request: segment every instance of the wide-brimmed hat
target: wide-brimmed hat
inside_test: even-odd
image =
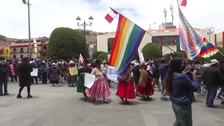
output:
[[[212,59],[211,61],[211,65],[213,65],[218,63],[220,62],[216,59]]]
[[[74,62],[73,61],[69,61],[69,64],[74,64]]]

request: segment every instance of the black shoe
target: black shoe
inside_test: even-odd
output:
[[[224,105],[224,100],[220,103],[223,105]]]
[[[163,101],[168,101],[169,99],[165,97],[164,97],[159,98]]]
[[[218,99],[222,100],[224,98],[220,95],[218,95],[217,98]]]
[[[34,97],[32,95],[28,95],[27,97],[28,99]]]
[[[7,95],[11,95],[9,93],[6,93],[2,94],[6,96]]]
[[[17,95],[18,100],[19,99],[23,97],[21,95]]]
[[[0,96],[3,96],[3,94],[0,94]]]
[[[218,108],[216,106],[212,105],[207,105],[207,107],[212,108]]]
[[[128,105],[131,103],[127,100],[125,100],[125,104]]]

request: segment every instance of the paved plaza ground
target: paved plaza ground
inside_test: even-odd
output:
[[[65,84],[58,87],[53,87],[50,85],[32,85],[32,95],[35,96],[31,99],[26,99],[26,89],[22,92],[23,99],[17,99],[16,96],[19,87],[17,83],[9,83],[9,96],[4,96],[0,97],[0,126],[172,126],[174,119],[174,115],[171,106],[170,102],[163,101],[159,100],[160,94],[156,91],[152,101],[143,101],[138,98],[132,100],[130,105],[122,105],[119,98],[115,96],[116,89],[112,87],[112,94],[109,100],[110,102],[107,104],[99,102],[92,104],[94,103],[85,102],[82,98],[82,94],[76,92],[76,87],[69,88]],[[196,96],[197,102],[193,103],[193,118],[194,126],[224,126],[224,106],[220,105],[220,101],[216,101],[217,108],[207,108],[204,103],[204,97],[200,96]]]

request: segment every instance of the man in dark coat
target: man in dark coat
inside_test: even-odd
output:
[[[222,83],[221,88],[222,86],[222,90],[223,92],[222,93],[224,94],[224,61],[222,61],[219,66],[220,74]],[[224,105],[224,99],[222,96],[222,99],[221,104]]]
[[[27,87],[27,94],[28,94],[27,98],[31,98],[32,97],[30,93],[31,80],[31,76],[30,74],[32,71],[32,67],[30,63],[29,62],[28,58],[24,58],[23,57],[22,62],[18,69],[19,79],[19,85],[20,87],[19,92],[17,96],[17,98],[22,98],[21,93],[24,87]]]
[[[160,99],[163,101],[167,101],[169,99],[167,95],[165,93],[165,82],[167,73],[169,66],[166,60],[163,59],[161,62],[160,66],[159,67],[159,72],[161,80],[161,91],[162,97]]]
[[[7,63],[4,59],[5,58],[0,57],[0,96],[4,95],[8,95],[7,87],[8,85],[8,69],[9,67]],[[4,85],[4,93],[2,89],[2,88]]]
[[[216,59],[212,59],[214,60],[211,60],[211,64],[210,67],[205,69],[203,73],[203,82],[207,87],[208,92],[206,102],[207,107],[214,107],[213,105],[215,97],[216,97],[218,87],[221,86],[221,79],[218,66],[218,61]]]

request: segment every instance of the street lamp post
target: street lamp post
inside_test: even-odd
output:
[[[207,28],[207,33],[209,38],[209,42],[211,42],[211,35],[214,33],[213,28],[214,27],[209,27],[211,28]]]
[[[84,19],[83,23],[78,22],[82,20],[81,19],[78,15],[78,17],[76,17],[77,22],[78,21],[77,25],[79,26],[83,26],[84,34],[84,42],[86,42],[86,35],[85,37],[86,33],[86,26],[92,26],[92,23],[93,17],[91,16],[88,18],[89,22],[88,24]]]
[[[28,53],[28,57],[31,57],[31,34],[30,21],[30,0],[22,0],[22,1],[26,6],[27,4],[28,10],[28,34],[29,40]]]

